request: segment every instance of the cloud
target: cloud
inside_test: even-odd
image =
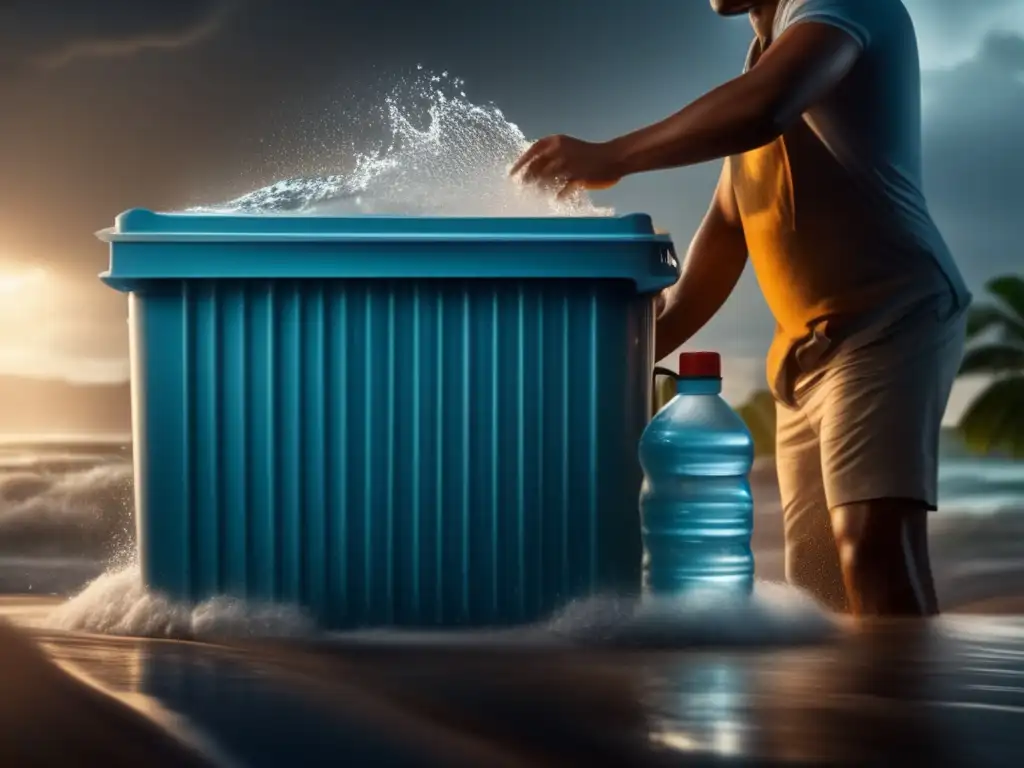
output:
[[[992,30],[1024,33],[1024,5],[1018,0],[904,0],[914,20],[918,35],[922,64],[925,69],[944,68],[964,62],[975,55],[984,37]]]
[[[194,45],[213,35],[241,0],[182,0],[157,4],[125,0],[10,0],[0,5],[0,68],[6,69],[26,67],[57,69],[82,59],[129,57],[143,51],[172,50]]]
[[[953,68],[929,74],[926,85],[925,182],[930,205],[970,282],[976,286],[999,272],[1019,272],[1022,258],[1018,228],[1020,213],[1024,208],[1024,190],[1019,182],[1024,175],[1024,155],[1021,151],[1020,126],[1024,124],[1024,36],[1001,32],[987,34],[973,58]]]
[[[1001,71],[1016,75],[1024,72],[1024,36],[1016,34],[1003,32],[992,32],[986,38],[978,57],[979,60]]]
[[[1021,272],[1024,259],[1019,232],[1019,219],[1024,207],[1024,191],[1019,180],[1024,177],[1024,154],[1021,150],[1020,126],[1024,124],[1024,36],[1001,31],[985,34],[972,57],[956,66],[928,73],[925,82],[925,186],[931,210],[976,298],[982,299],[982,285],[994,275]],[[959,380],[952,392],[944,423],[956,423],[966,406],[989,381],[982,379]]]

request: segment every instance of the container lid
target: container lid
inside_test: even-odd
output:
[[[465,241],[565,241],[670,242],[669,235],[656,233],[650,215],[638,213],[617,216],[573,217],[457,217],[370,215],[339,217],[277,214],[273,215],[182,213],[158,213],[143,209],[130,209],[117,216],[114,227],[97,232],[97,238],[107,242],[241,242],[342,241],[346,242]]]
[[[678,374],[680,378],[721,378],[721,358],[718,352],[684,352],[679,355],[678,368]]]
[[[298,215],[227,215],[155,212],[133,208],[118,216],[114,227],[96,233],[100,239],[111,244],[110,268],[100,279],[118,290],[135,290],[142,281],[196,279],[623,279],[633,281],[638,293],[651,293],[674,284],[681,269],[670,236],[656,233],[647,214],[600,217],[547,217],[525,218],[365,216],[333,217]]]

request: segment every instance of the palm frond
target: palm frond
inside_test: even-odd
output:
[[[1014,376],[996,380],[976,398],[961,418],[960,429],[966,443],[971,449],[985,453],[1002,450],[1009,452],[1012,456],[1024,458],[1024,376]]]
[[[990,304],[983,304],[970,307],[967,318],[966,331],[968,338],[974,338],[990,330],[996,330],[1000,339],[1008,339],[1019,340],[1024,344],[1024,321],[1018,320],[1009,312],[1001,307]]]
[[[1009,373],[1024,372],[1024,345],[1019,346],[1004,344],[989,344],[976,347],[967,351],[961,364],[958,375],[966,375],[982,373],[1004,374]]]
[[[996,278],[987,283],[986,288],[988,292],[1002,301],[1011,311],[1019,323],[1024,327],[1024,277],[1007,275]]]

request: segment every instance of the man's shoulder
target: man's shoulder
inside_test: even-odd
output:
[[[802,22],[813,21],[834,25],[842,29],[855,38],[866,49],[882,31],[910,20],[902,0],[808,0],[780,0],[774,24],[774,32],[776,36],[780,35],[791,25]]]

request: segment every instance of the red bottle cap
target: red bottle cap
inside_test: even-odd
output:
[[[721,378],[721,358],[718,352],[686,352],[680,354],[678,364],[678,374],[680,378]]]

